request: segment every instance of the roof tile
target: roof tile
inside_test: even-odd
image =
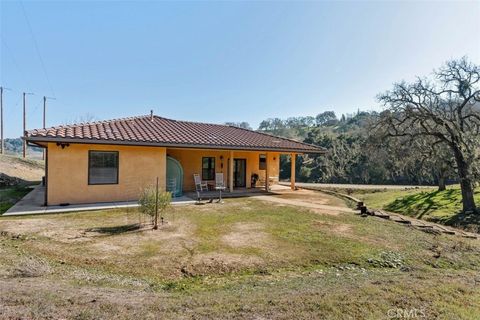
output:
[[[149,144],[166,146],[173,145],[178,146],[235,149],[263,150],[320,153],[325,152],[322,148],[297,141],[271,135],[266,133],[225,125],[180,121],[154,116],[152,120],[150,115],[128,118],[47,128],[27,131],[25,138],[29,141],[56,141],[67,140],[73,142],[108,143],[114,144],[121,143],[132,144]]]

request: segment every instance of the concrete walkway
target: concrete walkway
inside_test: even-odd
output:
[[[40,214],[61,213],[67,212],[90,211],[112,209],[138,207],[139,205],[137,201],[118,202],[111,202],[87,204],[74,204],[66,206],[44,206],[45,188],[44,186],[39,185],[3,214],[3,216],[32,215]],[[195,204],[194,200],[185,196],[172,198],[172,205],[176,205]]]

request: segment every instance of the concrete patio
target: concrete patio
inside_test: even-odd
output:
[[[130,208],[139,207],[138,201],[115,202],[111,202],[84,204],[74,204],[63,206],[44,206],[45,192],[45,187],[41,185],[37,185],[34,189],[18,202],[3,214],[4,216],[30,215],[60,213],[102,210],[109,209]],[[274,195],[276,191],[280,191],[291,190],[287,187],[278,185],[272,185],[269,192],[261,188],[245,189],[247,188],[236,189],[232,192],[222,192],[222,198],[234,198],[264,195]],[[172,205],[185,205],[197,203],[196,198],[197,196],[195,192],[186,192],[183,196],[172,198]],[[202,197],[203,201],[213,200],[218,199],[219,195],[218,191],[202,192]]]
[[[137,201],[117,202],[111,202],[87,204],[74,204],[66,206],[44,206],[45,186],[39,185],[3,214],[3,216],[30,215],[43,214],[86,211],[90,211],[112,209],[138,207],[139,205]],[[172,198],[172,205],[176,205],[195,204],[194,200],[185,196]]]

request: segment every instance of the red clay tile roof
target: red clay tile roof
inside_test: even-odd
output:
[[[128,118],[61,126],[43,129],[38,129],[27,131],[26,140],[32,142],[50,141],[57,142],[112,144],[139,145],[149,145],[169,147],[201,148],[247,150],[276,151],[308,153],[324,153],[322,148],[293,140],[274,136],[264,133],[231,126],[214,124],[172,120],[156,116],[152,120],[150,116],[140,116]]]

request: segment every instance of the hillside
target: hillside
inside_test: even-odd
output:
[[[44,164],[41,160],[26,159],[16,156],[0,154],[0,215],[2,214],[32,190],[31,185],[36,184],[41,180],[44,175]]]
[[[11,155],[0,155],[0,174],[2,174],[28,182],[40,181],[44,173],[44,163],[40,160],[28,159],[24,159],[20,157]]]
[[[19,156],[22,154],[22,150],[23,142],[21,138],[6,138],[5,141],[5,153],[8,155],[15,155]],[[29,158],[40,159],[41,159],[42,155],[42,148],[37,147],[27,146],[27,154]]]

